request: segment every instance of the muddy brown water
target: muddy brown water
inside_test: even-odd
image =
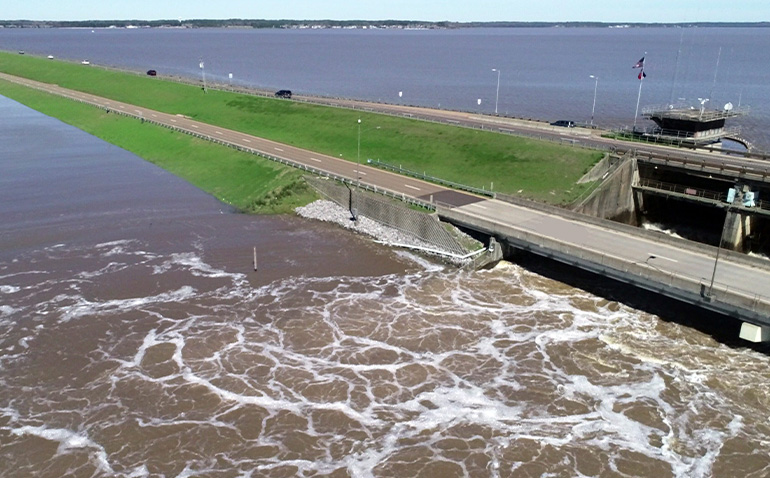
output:
[[[384,248],[335,226],[292,217],[256,217],[239,214],[200,191],[132,155],[0,97],[0,477],[82,477],[321,477],[735,476],[764,477],[770,470],[768,355],[713,340],[712,336],[506,262],[488,272],[457,271],[402,251]],[[259,251],[259,271],[253,272],[252,248]]]

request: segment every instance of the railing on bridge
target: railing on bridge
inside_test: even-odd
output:
[[[662,182],[657,180],[647,179],[639,179],[639,186],[679,194],[717,201],[725,201],[728,194],[715,191],[693,188],[679,184]]]
[[[376,167],[429,182],[446,186],[455,189],[470,192],[475,194],[495,198],[495,193],[490,189],[478,188],[450,181],[440,178],[428,175],[424,172],[422,173],[402,168],[403,167],[393,165],[377,160],[367,159],[367,163]]]
[[[766,165],[758,162],[754,162],[750,165],[746,164],[740,165],[726,162],[717,158],[689,157],[681,154],[671,153],[664,154],[651,151],[635,150],[634,153],[637,160],[670,166],[680,167],[686,169],[715,172],[720,173],[732,173],[740,177],[754,176],[758,180],[766,181],[770,176],[770,165]]]
[[[648,179],[639,179],[639,186],[646,188],[699,198],[727,204],[727,193],[695,188],[673,183],[668,183],[656,180]],[[770,211],[770,200],[754,200],[754,208]]]

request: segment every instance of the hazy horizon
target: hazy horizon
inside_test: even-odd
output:
[[[731,4],[728,9],[723,2],[712,0],[682,0],[678,2],[663,0],[620,3],[608,0],[547,0],[524,4],[502,0],[480,0],[473,2],[426,0],[393,0],[386,2],[342,0],[334,2],[319,2],[312,0],[288,0],[278,3],[241,0],[214,2],[195,0],[158,2],[147,0],[138,0],[131,2],[84,0],[74,3],[45,0],[34,2],[11,0],[3,7],[5,21],[74,21],[137,20],[148,21],[174,19],[180,20],[201,19],[254,19],[283,20],[295,18],[308,21],[318,20],[411,21],[440,22],[541,22],[664,23],[693,23],[708,22],[731,23],[770,21],[770,4],[763,0],[745,0]]]

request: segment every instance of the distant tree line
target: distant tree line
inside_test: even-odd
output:
[[[124,28],[129,26],[140,27],[224,28],[229,27],[252,28],[298,28],[302,27],[331,28],[375,27],[388,28],[433,28],[437,29],[480,28],[537,28],[560,27],[574,28],[587,27],[628,27],[632,28],[649,27],[769,27],[770,22],[698,22],[676,23],[641,23],[573,22],[510,22],[506,21],[490,22],[435,22],[388,20],[297,20],[233,19],[189,19],[184,20],[107,20],[61,21],[0,20],[0,27],[7,28],[104,28],[113,27]]]

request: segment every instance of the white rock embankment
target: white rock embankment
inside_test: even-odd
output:
[[[329,200],[318,200],[310,204],[295,209],[296,213],[302,217],[334,223],[356,232],[370,236],[381,242],[391,245],[405,246],[430,250],[435,250],[436,246],[420,240],[411,235],[381,224],[363,216],[359,215],[357,220],[352,220],[350,211]]]

